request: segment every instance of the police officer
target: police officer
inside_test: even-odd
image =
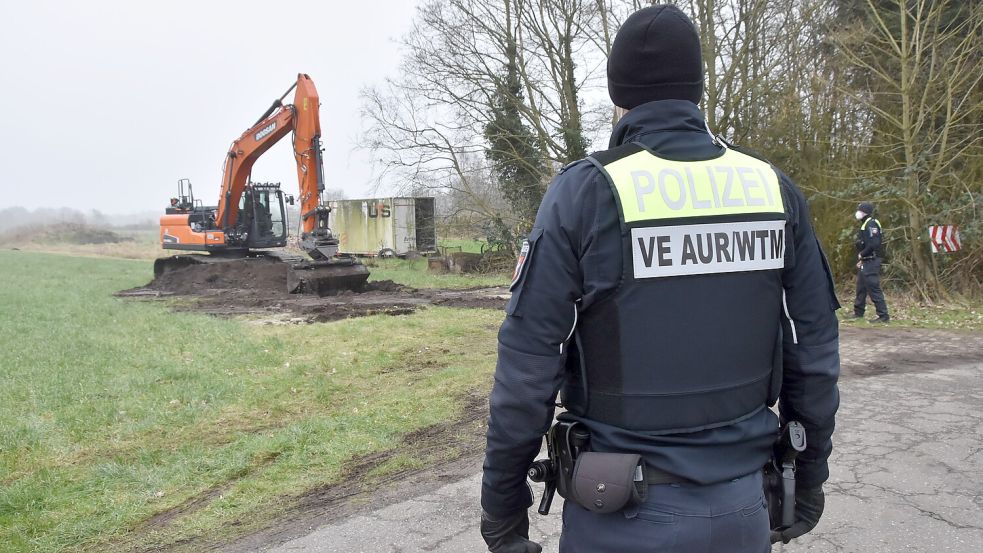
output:
[[[828,268],[814,233],[804,196],[788,177],[768,163],[737,151],[710,134],[698,105],[704,87],[699,37],[691,20],[673,5],[656,5],[631,14],[617,34],[607,63],[609,92],[614,104],[627,111],[612,131],[610,149],[565,167],[549,186],[516,269],[506,318],[499,332],[498,360],[491,397],[481,496],[483,537],[493,553],[534,553],[542,550],[530,537],[527,510],[534,500],[525,476],[552,421],[557,393],[567,411],[559,417],[579,422],[589,430],[591,451],[641,454],[651,482],[644,504],[603,515],[568,499],[564,504],[561,553],[618,551],[761,552],[812,530],[822,512],[838,393],[836,385],[839,371],[837,305]],[[760,470],[770,457],[780,420],[770,408],[779,398],[781,419],[801,421],[807,431],[808,447],[799,457],[794,526],[770,535]]]
[[[880,277],[883,233],[878,220],[873,218],[874,206],[871,202],[860,202],[854,217],[860,222],[855,243],[857,251],[857,265],[856,294],[854,306],[854,318],[863,319],[866,305],[866,299],[868,295],[875,307],[878,317],[870,322],[877,323],[888,323],[890,319],[885,299],[880,286]]]

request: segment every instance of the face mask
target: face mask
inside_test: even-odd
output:
[[[855,212],[855,217],[858,221],[863,219],[866,215],[863,211],[859,211],[859,210]]]

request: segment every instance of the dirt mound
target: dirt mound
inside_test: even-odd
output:
[[[149,283],[145,288],[158,291],[182,295],[200,295],[209,290],[260,290],[274,294],[286,295],[286,287],[288,266],[284,263],[265,258],[247,258],[189,265],[179,269],[167,271]]]
[[[367,305],[356,302],[345,305],[331,304],[312,309],[305,322],[327,322],[357,317],[376,315],[388,315],[393,316],[413,314],[420,306],[415,304],[395,302],[390,305]]]
[[[468,308],[504,309],[505,305],[510,297],[510,292],[505,287],[496,287],[494,288],[483,288],[456,290],[443,289],[417,290],[416,294],[427,299],[431,304],[449,307]]]
[[[485,288],[466,290],[435,289],[417,290],[389,280],[368,282],[361,291],[343,291],[335,295],[322,297],[309,294],[290,294],[286,292],[287,265],[268,258],[249,258],[192,264],[165,272],[145,286],[116,293],[121,297],[159,298],[178,295],[190,298],[191,302],[182,302],[176,309],[221,316],[251,315],[268,324],[297,324],[332,321],[370,315],[406,315],[431,305],[466,308],[502,309],[508,298],[508,290],[504,288]]]
[[[409,291],[413,289],[397,283],[391,280],[383,280],[381,281],[368,282],[364,289],[367,292],[373,291],[386,292],[396,292]]]

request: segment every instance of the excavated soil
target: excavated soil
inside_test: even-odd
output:
[[[251,258],[190,266],[178,270],[167,272],[151,281],[145,288],[166,293],[182,295],[196,295],[211,290],[248,290],[264,291],[285,290],[288,266],[284,263],[264,258]]]
[[[414,289],[389,281],[370,282],[359,292],[345,291],[333,296],[320,297],[306,294],[290,294],[286,292],[287,264],[264,258],[251,258],[223,262],[193,265],[165,273],[144,286],[116,293],[122,297],[163,298],[180,297],[190,300],[179,304],[175,309],[201,312],[218,316],[261,315],[259,322],[270,324],[296,324],[331,321],[355,317],[379,314],[402,315],[433,305],[466,308],[502,309],[509,297],[507,288],[501,287],[460,290],[454,289]]]

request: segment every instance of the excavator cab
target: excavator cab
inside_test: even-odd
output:
[[[287,231],[284,193],[280,189],[280,183],[250,183],[246,188],[240,199],[239,214],[234,231],[226,233],[227,242],[231,245],[240,245],[250,248],[265,248],[284,247],[287,242]]]
[[[194,199],[193,188],[190,179],[186,178],[178,179],[178,196],[170,198],[170,203],[165,212],[167,214],[175,214],[186,213],[192,211],[196,204]]]

